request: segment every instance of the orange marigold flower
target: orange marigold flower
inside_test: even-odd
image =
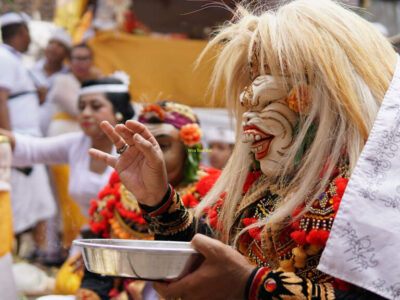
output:
[[[190,147],[194,146],[200,142],[202,136],[202,132],[198,124],[189,124],[182,126],[180,130],[180,138],[184,143],[186,145]]]
[[[163,122],[165,119],[165,113],[163,109],[158,105],[154,104],[155,105],[149,105],[144,107],[142,113],[141,113],[146,119],[150,119],[152,115],[152,114],[156,114],[158,119],[162,120]]]
[[[309,95],[308,87],[304,85],[301,86],[293,87],[289,94],[287,98],[287,102],[290,109],[298,113],[304,114],[308,112],[310,102]]]

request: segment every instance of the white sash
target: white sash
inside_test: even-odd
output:
[[[398,60],[395,73],[389,88],[385,96],[370,135],[353,172],[344,195],[329,238],[318,267],[321,271],[390,299],[400,299],[400,60]]]

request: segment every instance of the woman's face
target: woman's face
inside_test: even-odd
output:
[[[164,123],[162,124],[145,124],[152,134],[156,139],[162,151],[167,170],[168,178],[169,183],[173,186],[177,186],[183,179],[183,174],[184,164],[186,156],[186,150],[184,144],[180,141],[179,134],[179,130],[170,124]]]
[[[251,150],[254,154],[257,161],[259,161],[262,172],[268,176],[274,177],[279,173],[286,162],[286,155],[293,143],[294,137],[294,128],[298,120],[298,114],[289,108],[285,100],[289,92],[288,88],[283,83],[282,78],[276,77],[269,75],[259,75],[252,83],[241,95],[241,103],[247,109],[243,116],[243,141],[250,144]]]
[[[89,74],[90,69],[92,65],[92,57],[91,53],[87,48],[83,47],[77,47],[79,48],[74,48],[71,53],[71,61],[70,68],[72,73],[81,81],[87,78]]]
[[[68,53],[68,49],[62,43],[57,40],[51,39],[53,40],[50,40],[45,50],[45,55],[47,60],[51,62],[57,63],[61,62],[67,57]]]
[[[233,145],[225,142],[216,141],[212,141],[209,145],[211,152],[208,153],[208,156],[211,166],[218,169],[223,169],[227,163],[232,153],[233,149]]]
[[[78,120],[81,127],[84,133],[88,136],[94,138],[102,136],[103,132],[100,128],[100,123],[105,120],[109,122],[113,125],[116,125],[117,123],[113,106],[111,102],[106,98],[104,94],[100,93],[96,94],[91,94],[83,95],[79,98],[78,107],[79,111]]]

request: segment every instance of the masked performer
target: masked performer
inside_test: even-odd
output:
[[[161,151],[150,132],[139,124],[131,121],[113,128],[106,123],[101,125],[118,149],[125,144],[130,145],[120,157],[114,157],[91,149],[92,155],[107,162],[115,168],[126,187],[134,193],[145,212],[144,217],[157,238],[175,240],[192,240],[192,245],[206,257],[205,261],[196,271],[176,282],[168,284],[155,284],[156,289],[167,298],[177,297],[192,299],[379,299],[365,290],[351,286],[316,269],[346,186],[370,132],[381,103],[392,80],[398,80],[394,74],[397,56],[389,42],[370,24],[355,14],[330,1],[297,0],[284,5],[274,11],[252,13],[240,7],[231,24],[220,31],[210,43],[205,51],[215,47],[219,50],[214,75],[214,87],[223,80],[226,84],[227,104],[237,118],[238,145],[217,183],[197,208],[195,216],[185,209],[177,192],[166,184],[165,168],[161,159]],[[198,232],[207,233],[214,227],[212,236],[236,247],[236,251],[216,240],[200,235],[194,236],[196,228]],[[203,223],[202,214],[206,206],[210,207],[208,218]],[[131,178],[142,178],[141,183]]]
[[[190,107],[171,101],[163,101],[152,105],[145,106],[139,116],[139,121],[146,126],[153,135],[161,148],[167,171],[168,181],[181,195],[185,207],[190,208],[195,207],[216,181],[220,173],[217,169],[200,166],[201,145],[200,140],[202,135],[197,116]],[[121,183],[117,173],[112,173],[108,185],[100,192],[98,201],[93,200],[89,214],[91,215],[90,225],[93,232],[107,238],[138,239],[154,239],[153,234],[148,232],[148,228],[136,199]],[[145,299],[150,296],[151,292],[144,281],[133,281],[125,280],[119,283],[120,288],[112,290],[108,287],[114,287],[114,284],[98,284],[105,281],[104,277],[97,276],[86,272],[82,282],[81,289],[77,295],[82,298],[91,296],[95,299],[91,291],[95,293],[103,299],[110,295],[122,297],[124,293],[139,295]],[[124,286],[126,291],[120,293]]]

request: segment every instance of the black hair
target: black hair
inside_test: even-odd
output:
[[[133,118],[135,114],[132,105],[130,101],[131,98],[129,92],[124,92],[112,93],[108,92],[104,93],[106,98],[112,103],[115,113],[121,113],[123,117],[122,123],[128,120]],[[122,84],[121,80],[114,78],[103,78],[99,79],[91,79],[83,81],[81,88],[92,86],[103,84]]]
[[[6,42],[13,38],[17,33],[20,29],[20,28],[24,26],[26,27],[26,24],[24,23],[16,23],[7,25],[1,27],[2,40],[5,42]]]
[[[80,48],[84,48],[88,50],[89,52],[91,57],[93,57],[93,52],[89,45],[85,43],[81,43],[77,45],[75,45],[73,46],[70,51],[70,56],[72,56],[72,52],[76,49]]]

